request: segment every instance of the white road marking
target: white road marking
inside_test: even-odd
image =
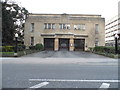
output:
[[[29,81],[46,81],[51,82],[49,81],[58,82],[107,82],[112,83],[110,82],[116,83],[120,82],[120,80],[71,80],[59,79],[29,79]]]
[[[109,88],[110,84],[108,83],[102,83],[102,85],[98,88]]]
[[[31,87],[28,88],[40,88],[47,85],[48,84],[50,83],[48,82],[44,82],[40,83]]]

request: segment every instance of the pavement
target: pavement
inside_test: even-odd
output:
[[[25,58],[21,57],[23,58],[9,58],[11,59],[4,58],[2,63],[5,64],[72,64],[87,65],[116,65],[117,67],[118,63],[118,60],[117,59],[105,58],[101,58],[103,59],[99,58],[87,58],[89,59],[83,58],[40,58],[36,57],[38,58],[30,57],[32,58],[28,57]]]
[[[63,50],[61,51],[43,51],[36,53],[23,56],[24,57],[34,57],[47,58],[107,58],[107,57],[95,54],[90,52],[76,51],[71,51]]]
[[[27,89],[34,88],[117,88],[119,80],[118,79],[118,60],[102,56],[87,52],[74,52],[62,51],[58,52],[50,51],[44,51],[28,55],[18,58],[2,58],[2,71],[3,69],[2,76],[3,74],[2,80],[3,84],[3,88],[23,88]]]

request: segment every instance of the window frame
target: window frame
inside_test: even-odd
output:
[[[95,46],[99,46],[99,38],[95,38]]]
[[[84,24],[74,24],[74,30],[85,30],[86,29],[86,25]]]
[[[98,34],[99,32],[99,24],[95,24],[95,34]]]
[[[34,32],[35,26],[35,24],[33,23],[31,23],[31,27],[30,31],[33,32]]]
[[[46,29],[50,30],[50,29],[54,30],[55,28],[55,23],[44,23],[44,29]]]
[[[30,40],[30,45],[33,46],[34,46],[34,37],[31,37]]]
[[[70,24],[64,23],[60,23],[59,25],[59,29],[62,30],[70,30],[71,26]]]

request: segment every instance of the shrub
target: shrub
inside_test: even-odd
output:
[[[2,46],[2,52],[14,52],[14,46]]]
[[[36,50],[43,50],[43,45],[41,44],[36,44],[35,47]]]
[[[96,46],[96,48],[95,46],[93,50],[96,52],[104,53],[115,54],[115,47],[110,47],[100,46]],[[118,53],[120,53],[120,47],[118,47]]]
[[[35,50],[35,46],[31,46],[33,45],[29,46],[29,49],[34,50]]]
[[[17,49],[19,50],[17,51],[21,51],[25,50],[26,46],[22,44],[20,44],[21,45],[18,45]]]

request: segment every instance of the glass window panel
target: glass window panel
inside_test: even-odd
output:
[[[98,33],[99,29],[99,25],[97,24],[95,24],[95,33]]]
[[[80,30],[81,29],[81,25],[77,25],[78,30]]]
[[[74,29],[77,30],[77,25],[74,25]]]
[[[55,29],[55,24],[52,24],[52,29]]]
[[[47,23],[44,24],[44,29],[47,29]]]
[[[34,37],[31,37],[31,44],[33,47],[34,43]]]
[[[51,29],[51,24],[49,22],[48,27],[48,29]]]
[[[68,29],[70,29],[70,25],[68,23],[67,28]]]
[[[85,28],[85,24],[83,24],[83,30],[85,30],[86,26]]]
[[[31,23],[31,32],[34,32],[34,23]]]
[[[66,29],[66,24],[63,24],[63,29]]]
[[[62,24],[59,24],[59,28],[62,29]]]

